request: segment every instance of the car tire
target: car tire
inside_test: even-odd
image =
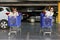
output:
[[[3,29],[7,29],[8,27],[8,21],[6,20],[1,20],[0,23],[0,28]]]

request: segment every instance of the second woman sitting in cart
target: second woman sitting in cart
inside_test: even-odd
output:
[[[46,12],[45,16],[48,17],[52,17],[54,13],[53,11],[53,7],[49,8],[51,9],[44,11]]]
[[[44,11],[46,12],[45,15],[45,19],[46,17],[45,22],[45,24],[51,26],[53,26],[53,21],[54,23],[53,17],[54,11],[53,13],[54,10],[52,6],[48,11]]]
[[[10,12],[9,16],[12,17],[16,18],[17,15],[18,17],[18,12],[16,8],[12,7],[12,12]]]

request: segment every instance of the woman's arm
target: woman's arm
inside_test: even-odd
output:
[[[51,11],[50,16],[53,16],[54,12],[52,12]]]

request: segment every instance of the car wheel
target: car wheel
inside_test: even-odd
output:
[[[8,22],[6,20],[2,20],[0,23],[0,27],[1,29],[5,29],[8,28]]]

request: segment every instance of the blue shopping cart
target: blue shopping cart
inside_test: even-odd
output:
[[[8,15],[8,23],[9,27],[20,27],[21,25],[21,14],[20,16],[16,16],[16,19],[14,16],[10,17]]]
[[[49,17],[50,18],[44,17],[43,16],[42,24],[42,28],[46,28],[44,27],[48,28],[52,28],[53,25],[52,20],[52,16],[51,18]]]
[[[41,28],[43,32],[50,33],[52,32],[52,28],[53,24],[52,19],[54,18],[52,16],[48,17],[45,16],[44,13],[41,13]],[[44,35],[45,35],[45,34],[44,33]]]
[[[8,24],[10,28],[10,30],[8,34],[9,35],[12,33],[16,33],[16,31],[20,30],[21,32],[21,23],[22,15],[20,13],[20,15],[15,17],[13,16],[9,17],[11,16],[8,16]]]

